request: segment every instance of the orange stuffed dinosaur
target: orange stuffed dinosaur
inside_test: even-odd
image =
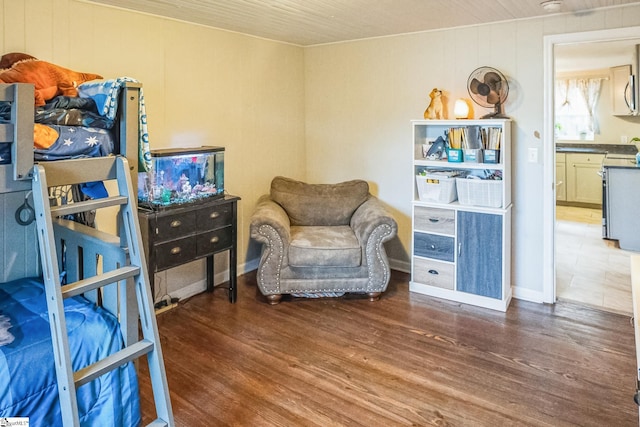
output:
[[[72,96],[77,96],[77,86],[82,83],[96,79],[102,79],[102,76],[96,74],[76,72],[50,63],[33,58],[31,59],[27,58],[13,63],[9,68],[0,70],[0,83],[33,83],[35,87],[35,106],[42,106],[47,101],[59,95]],[[25,54],[10,53],[0,58],[0,63],[10,63],[9,56],[15,57],[20,55],[29,56]]]

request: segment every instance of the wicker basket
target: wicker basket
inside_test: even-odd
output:
[[[451,203],[457,199],[456,190],[456,178],[442,175],[432,174],[428,174],[426,175],[416,175],[416,180],[418,196],[420,201],[432,201],[442,203]]]
[[[458,200],[461,205],[501,208],[503,203],[502,197],[503,181],[499,180],[488,180],[474,179],[456,178],[456,183]]]

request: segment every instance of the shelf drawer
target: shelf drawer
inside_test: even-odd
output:
[[[224,204],[224,205],[208,207],[198,210],[197,215],[196,223],[199,230],[211,230],[229,225],[231,224],[232,218],[232,204]]]
[[[428,232],[434,232],[442,234],[453,235],[455,230],[455,211],[451,209],[445,209],[417,206],[414,207],[414,227],[416,230]]]
[[[194,233],[196,229],[196,213],[192,211],[181,214],[163,216],[159,215],[157,219],[156,241],[161,241],[170,240]]]
[[[436,261],[414,257],[413,260],[413,270],[412,281],[417,283],[453,290],[454,288],[454,265]]]
[[[208,255],[222,250],[229,249],[232,245],[232,226],[226,226],[228,227],[221,228],[208,232],[200,234],[197,237],[196,251],[198,257]]]
[[[156,271],[160,271],[172,267],[191,261],[196,257],[196,236],[189,236],[187,237],[167,242],[156,245],[154,249],[156,258]]]
[[[452,262],[454,261],[454,238],[452,237],[415,232],[414,235],[414,255],[429,258]]]

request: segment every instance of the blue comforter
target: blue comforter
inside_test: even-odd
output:
[[[28,417],[32,426],[53,426],[62,425],[59,404],[53,352],[46,306],[44,286],[39,279],[22,279],[0,285],[0,417]],[[88,426],[137,426],[141,423],[137,380],[133,364],[129,363],[122,367],[76,389],[81,424]],[[122,348],[122,339],[116,319],[110,314],[81,297],[65,300],[65,309],[70,348],[73,355],[72,367],[76,371]]]
[[[48,161],[86,157],[96,157],[107,156],[113,152],[114,144],[113,138],[111,132],[105,129],[74,126],[48,125],[55,130],[59,136],[52,146],[46,149],[34,148],[34,159],[37,161]]]

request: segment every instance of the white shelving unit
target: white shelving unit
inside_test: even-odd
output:
[[[481,120],[413,120],[413,182],[414,194],[412,214],[412,245],[411,249],[412,267],[410,287],[411,291],[506,312],[512,296],[511,283],[511,121],[504,119]],[[424,156],[425,147],[454,128],[466,127],[472,131],[492,128],[501,130],[499,157],[498,163],[451,162],[447,160],[428,160]],[[490,180],[455,178],[438,179],[438,174],[449,172],[479,176],[501,176],[502,180]],[[452,181],[456,182],[456,194],[467,197],[450,201]],[[425,177],[416,178],[421,173],[427,173]]]

